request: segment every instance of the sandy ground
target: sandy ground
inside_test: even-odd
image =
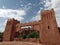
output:
[[[52,43],[46,44],[47,43],[41,44],[37,42],[38,43],[30,42],[24,42],[16,41],[12,41],[10,42],[0,42],[0,45],[60,45],[60,43],[56,44],[50,44]]]
[[[0,42],[0,45],[41,45],[43,44],[39,44],[37,41],[37,43],[31,42],[20,42],[16,41],[18,42],[14,41],[12,42]]]

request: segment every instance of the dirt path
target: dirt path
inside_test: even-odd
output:
[[[43,45],[38,43],[26,42],[19,42],[13,41],[15,42],[0,42],[0,45]]]

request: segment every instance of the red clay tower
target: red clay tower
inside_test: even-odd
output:
[[[41,11],[41,23],[40,27],[41,25],[40,36],[40,41],[44,43],[50,43],[54,42],[52,43],[58,42],[59,36],[59,32],[58,27],[56,21],[54,9],[50,9],[52,10],[47,10]]]
[[[14,19],[9,19],[7,22],[5,30],[3,37],[3,41],[11,41],[15,38],[14,37],[16,30],[16,24],[20,22]]]

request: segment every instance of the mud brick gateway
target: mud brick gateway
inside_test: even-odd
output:
[[[60,41],[60,36],[58,28],[56,21],[54,9],[50,9],[52,10],[47,10],[41,11],[41,20],[40,20],[36,22],[31,22],[25,23],[21,23],[18,21],[14,19],[9,19],[7,22],[5,30],[3,37],[3,41],[13,41],[14,40],[14,36],[17,31],[21,30],[21,27],[26,26],[32,26],[32,29],[38,30],[40,32],[40,36],[39,39],[41,42],[42,43],[59,43]]]

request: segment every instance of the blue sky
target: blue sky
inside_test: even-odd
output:
[[[27,22],[36,21],[40,19],[40,11],[43,10],[54,8],[57,22],[59,27],[60,25],[60,14],[59,16],[60,12],[59,14],[60,10],[60,6],[59,3],[60,5],[60,0],[0,0],[0,32],[3,32],[5,28],[7,20],[11,18],[14,18],[22,22]]]

